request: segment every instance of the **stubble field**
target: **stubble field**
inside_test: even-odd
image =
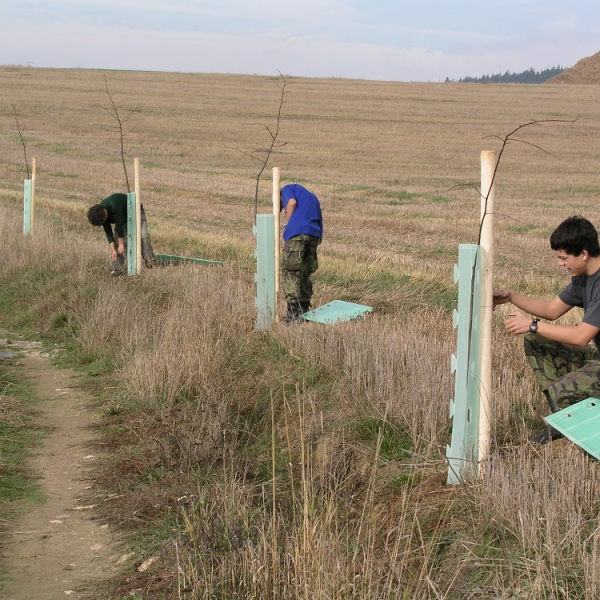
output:
[[[273,156],[260,187],[259,212],[270,212],[270,166],[281,167],[282,182],[300,182],[321,198],[325,231],[315,283],[315,304],[341,299],[374,306],[374,316],[361,323],[324,328],[314,325],[254,332],[253,195],[259,164],[247,155],[267,146],[279,105],[281,77],[1,68],[0,239],[3,321],[76,347],[78,363],[92,374],[116,461],[102,477],[107,490],[118,490],[125,497],[110,517],[160,558],[154,573],[123,576],[105,589],[106,597],[183,598],[597,598],[600,588],[598,511],[600,494],[597,463],[565,441],[537,450],[524,441],[546,410],[523,359],[520,339],[509,338],[501,326],[506,307],[494,317],[494,442],[484,480],[452,488],[446,485],[445,447],[449,440],[448,404],[454,392],[449,360],[455,344],[451,313],[457,299],[452,275],[459,243],[476,243],[479,223],[480,151],[500,149],[504,137],[521,125],[537,121],[516,134],[504,151],[497,178],[495,284],[551,297],[567,282],[546,242],[552,229],[565,217],[580,213],[598,225],[600,104],[597,86],[496,86],[396,83],[288,78],[278,140],[287,144]],[[156,252],[225,260],[224,269],[175,268],[146,271],[138,278],[109,281],[105,240],[85,220],[86,207],[125,187],[118,135],[109,113],[107,87],[126,122],[125,151],[132,178],[134,156],[141,160],[141,192]],[[25,163],[15,112],[29,157],[38,158],[36,232],[27,240],[19,233]]]

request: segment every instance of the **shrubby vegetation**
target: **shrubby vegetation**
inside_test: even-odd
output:
[[[538,71],[531,68],[519,73],[512,73],[507,70],[506,72],[489,75],[484,75],[480,77],[475,77],[467,76],[458,80],[459,83],[514,83],[537,84],[542,83],[548,80],[564,71],[566,67],[557,66]],[[456,80],[451,80],[447,77],[446,82],[453,82]]]

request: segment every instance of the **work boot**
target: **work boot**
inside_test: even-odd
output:
[[[311,307],[311,305],[310,300],[306,301],[300,301],[301,312],[302,314],[310,311]]]
[[[547,443],[564,437],[563,434],[550,425],[542,431],[534,435],[529,438],[529,442],[536,445],[544,445]]]
[[[123,276],[123,270],[111,270],[110,274],[111,274],[112,277],[120,277],[122,274]]]
[[[299,303],[297,302],[288,302],[287,307],[287,311],[285,316],[283,320],[283,323],[288,325],[301,322],[300,315],[303,311]]]

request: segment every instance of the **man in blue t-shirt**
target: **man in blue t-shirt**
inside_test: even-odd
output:
[[[524,334],[525,353],[536,378],[553,412],[589,397],[600,397],[600,248],[597,231],[590,221],[577,215],[564,220],[551,234],[550,245],[555,252],[559,263],[572,277],[567,287],[550,301],[530,297],[511,290],[496,290],[493,294],[494,306],[508,302],[535,317],[533,321],[521,312],[513,312],[505,322],[506,329],[513,334]],[[538,320],[539,318],[554,321],[574,307],[584,308],[582,322],[577,325],[559,325]],[[529,441],[537,443],[544,443],[561,436],[558,431],[549,428]],[[594,340],[595,346],[588,345]]]
[[[317,197],[301,185],[295,184],[288,184],[281,189],[281,208],[285,211],[284,246],[282,258],[282,285],[286,295],[287,311],[285,321],[289,323],[297,320],[299,315],[309,310],[313,291],[311,276],[318,268],[317,246],[321,243],[323,232],[322,217],[320,203]]]

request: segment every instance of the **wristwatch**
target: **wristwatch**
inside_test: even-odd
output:
[[[529,331],[532,333],[537,333],[538,327],[539,318],[534,318],[529,327]]]

